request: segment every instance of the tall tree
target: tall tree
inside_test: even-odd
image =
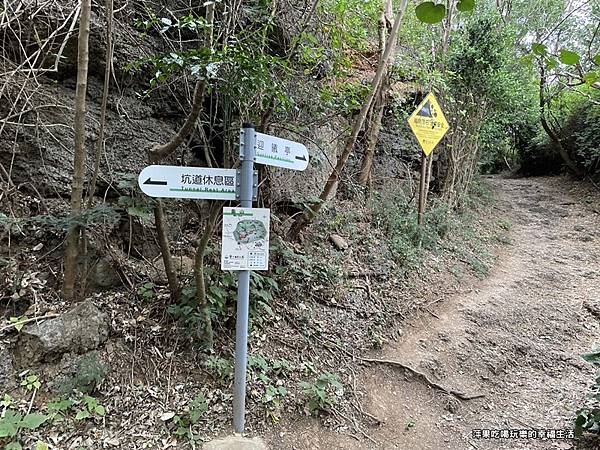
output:
[[[406,11],[408,0],[403,0],[397,12],[393,26],[389,34],[384,54],[380,60],[378,66],[376,73],[372,81],[369,94],[354,122],[350,135],[346,141],[344,148],[319,197],[318,201],[312,203],[303,214],[299,215],[289,230],[288,236],[293,239],[297,238],[302,230],[309,224],[320,210],[324,203],[328,200],[330,195],[337,186],[341,175],[354,148],[359,134],[365,123],[369,111],[377,94],[389,61],[393,51],[402,20]]]
[[[63,295],[65,299],[72,300],[75,296],[75,287],[77,276],[77,260],[81,228],[75,219],[82,212],[83,185],[84,181],[86,152],[85,147],[85,129],[86,99],[88,72],[91,0],[82,0],[78,41],[78,63],[75,102],[74,127],[74,162],[72,186],[70,206],[73,222],[68,231],[66,242],[65,265],[63,287]]]
[[[376,145],[377,145],[382,124],[383,115],[390,84],[389,79],[389,68],[393,63],[396,40],[393,41],[392,55],[385,65],[383,78],[380,85],[372,107],[372,118],[367,130],[367,147],[364,154],[361,165],[361,170],[359,176],[359,183],[365,185],[369,183],[371,176]],[[379,33],[380,63],[384,55],[387,37],[392,26],[391,22],[393,13],[391,0],[384,0],[384,3],[380,18]]]

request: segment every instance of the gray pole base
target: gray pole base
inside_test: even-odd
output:
[[[232,436],[225,438],[211,441],[203,445],[202,449],[205,450],[268,450],[267,446],[263,442],[260,438],[256,438],[250,439],[237,436]]]

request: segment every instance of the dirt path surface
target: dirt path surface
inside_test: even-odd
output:
[[[411,366],[442,386],[471,395],[482,394],[486,397],[464,401],[436,389],[408,371],[385,364],[369,364],[359,377],[358,388],[363,408],[382,422],[379,426],[362,427],[366,435],[358,438],[325,430],[314,420],[303,421],[269,442],[272,449],[572,449],[570,439],[496,438],[514,430],[559,430],[559,437],[572,427],[574,413],[582,403],[595,372],[579,356],[591,349],[599,335],[598,321],[592,314],[600,303],[600,215],[570,193],[560,179],[490,179],[504,219],[512,222],[511,239],[489,276],[469,292],[457,295],[443,304],[430,316],[415,322],[405,330],[404,338],[371,357],[397,361]],[[475,430],[492,430],[490,439],[478,438]]]

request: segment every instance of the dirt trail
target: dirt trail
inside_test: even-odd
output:
[[[363,409],[382,420],[382,425],[362,429],[372,441],[362,435],[359,439],[326,430],[312,420],[299,423],[270,442],[271,448],[282,449],[537,449],[572,449],[571,440],[509,439],[476,439],[472,430],[572,429],[573,414],[584,399],[593,376],[593,369],[580,358],[580,354],[589,351],[599,335],[598,321],[589,313],[600,301],[600,217],[571,195],[560,179],[495,179],[489,180],[497,194],[503,217],[512,221],[511,243],[504,251],[488,278],[477,284],[471,292],[453,297],[434,312],[437,317],[425,317],[407,329],[401,342],[391,345],[373,357],[398,361],[416,368],[441,385],[470,394],[485,394],[484,398],[462,401],[431,387],[406,371],[379,364],[369,365],[359,377],[358,390],[364,394],[361,398]]]

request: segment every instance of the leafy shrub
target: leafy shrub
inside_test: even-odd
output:
[[[70,395],[75,392],[80,392],[88,394],[92,393],[98,385],[100,385],[109,373],[110,367],[99,359],[98,352],[93,351],[83,356],[76,361],[71,375],[62,378],[58,380],[58,392],[64,395]]]
[[[166,421],[171,421],[174,426],[173,432],[177,437],[186,439],[191,442],[195,441],[197,438],[192,431],[192,426],[198,423],[208,410],[208,404],[204,394],[198,393],[190,403],[188,411],[180,414],[171,414],[166,416]]]
[[[600,174],[600,104],[590,102],[584,97],[580,97],[576,101],[562,129],[562,137],[569,152],[574,156],[576,161],[590,174]],[[600,94],[597,89],[590,89],[590,95],[594,95],[596,102],[600,102]]]
[[[373,222],[374,226],[381,229],[388,238],[389,249],[397,265],[407,270],[414,269],[420,261],[422,249],[436,250],[441,238],[445,237],[451,227],[448,208],[442,203],[436,204],[432,202],[425,215],[425,225],[419,226],[417,222],[417,213],[414,205],[406,202],[406,198],[402,192],[398,192],[388,198],[378,198],[373,204]]]
[[[24,430],[34,430],[42,426],[48,420],[48,416],[42,414],[34,413],[23,414],[14,408],[14,402],[10,396],[6,395],[1,403],[4,409],[4,413],[0,418],[0,438],[10,440],[4,448],[11,450],[21,450],[22,448],[19,438],[19,434]]]
[[[586,173],[593,175],[600,175],[600,105],[600,94],[596,88],[581,88],[584,94],[568,91],[558,95],[552,103],[551,110],[558,136],[563,146],[577,165],[584,169]],[[563,171],[564,162],[560,156],[557,146],[540,128],[520,150],[521,156],[521,172],[526,175],[536,175],[555,174]],[[588,96],[594,101],[589,101]]]
[[[207,359],[204,364],[216,377],[218,379],[222,382],[231,380],[233,378],[234,372],[233,362],[231,360],[214,355],[210,355]]]
[[[12,218],[0,213],[0,226],[7,230],[16,230],[25,227],[39,228],[57,233],[62,233],[69,229],[72,225],[77,225],[87,230],[91,230],[95,227],[107,224],[112,225],[118,223],[120,216],[119,212],[112,206],[105,204],[101,204],[89,209],[86,209],[74,216],[68,215],[59,216],[57,215],[39,215],[28,217],[22,217]]]
[[[77,411],[75,418],[75,420],[83,420],[93,418],[101,418],[105,416],[106,412],[105,408],[97,399],[93,397],[88,395],[84,395],[82,399],[79,403],[81,407]]]
[[[594,365],[597,369],[595,381],[584,405],[581,409],[577,411],[577,416],[575,422],[575,433],[576,437],[581,437],[584,432],[600,434],[600,349],[591,353],[582,355],[583,359]]]
[[[204,269],[207,286],[206,293],[211,312],[212,319],[223,323],[234,317],[237,294],[237,274],[230,272],[222,272],[209,267]],[[279,284],[271,277],[252,272],[250,290],[250,318],[260,325],[266,318],[274,315],[271,305],[273,298],[273,293],[279,290]],[[183,288],[179,302],[168,307],[168,312],[181,320],[189,327],[195,329],[202,324],[202,317],[199,311],[195,283]]]
[[[72,418],[77,421],[100,419],[106,416],[106,409],[97,398],[80,392],[73,392],[68,396],[64,396],[54,399],[48,403],[47,407],[48,413],[48,418],[54,422],[60,422],[65,420],[69,417],[69,413],[76,412]]]
[[[342,386],[337,375],[327,372],[320,376],[313,382],[302,382],[300,385],[302,392],[306,397],[305,410],[309,415],[317,415],[321,412],[328,412],[332,406],[336,405],[344,392],[343,384]]]

